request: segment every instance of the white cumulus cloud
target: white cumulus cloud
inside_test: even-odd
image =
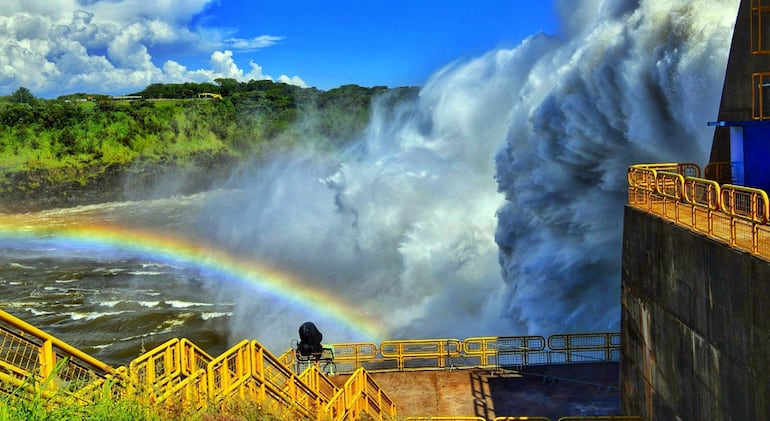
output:
[[[271,46],[284,39],[284,37],[267,35],[264,35],[249,39],[230,38],[224,41],[232,48],[246,50],[263,48]]]
[[[91,92],[120,94],[140,90],[152,83],[204,82],[219,78],[233,78],[240,81],[274,79],[252,60],[241,69],[235,55],[272,46],[283,40],[281,36],[265,35],[248,38],[225,37],[217,28],[190,28],[189,23],[209,6],[212,0],[160,0],[149,2],[143,0],[89,1],[64,0],[53,2],[46,0],[7,0],[0,5],[0,94],[7,94],[22,86],[29,88],[37,96],[50,97],[77,92]],[[209,56],[208,68],[189,68],[183,61]],[[305,83],[299,76],[280,75],[276,80],[305,87]]]

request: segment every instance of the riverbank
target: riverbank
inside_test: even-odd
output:
[[[4,182],[0,186],[0,213],[24,213],[56,208],[62,208],[116,201],[151,199],[176,195],[190,194],[215,188],[226,181],[231,171],[239,163],[236,158],[226,154],[212,155],[199,155],[183,163],[167,161],[161,162],[141,162],[137,163],[50,170],[38,170],[5,174]]]

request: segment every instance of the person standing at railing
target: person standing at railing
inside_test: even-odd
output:
[[[297,349],[300,354],[305,357],[313,356],[317,362],[321,358],[323,351],[322,343],[323,336],[313,322],[305,322],[300,326],[299,331],[300,341]]]

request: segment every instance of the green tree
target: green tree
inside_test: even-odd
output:
[[[217,78],[213,81],[219,85],[220,94],[223,96],[229,96],[238,91],[240,83],[236,80],[231,78]]]
[[[35,101],[35,97],[28,88],[22,86],[17,89],[11,96],[10,101],[16,103],[20,103],[33,104]]]

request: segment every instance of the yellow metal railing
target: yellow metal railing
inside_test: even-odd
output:
[[[348,374],[360,368],[373,372],[484,368],[488,369],[507,368],[519,369],[524,366],[537,365],[620,361],[620,332],[599,332],[595,333],[553,335],[547,339],[541,336],[473,337],[461,341],[457,339],[393,340],[384,341],[378,346],[373,343],[341,343],[324,345],[334,349],[334,361],[337,373]],[[295,372],[301,372],[305,367],[296,363],[293,349],[289,349],[277,359],[285,365],[295,368]]]
[[[187,339],[184,338],[179,341],[181,351],[181,369],[184,375],[189,375],[198,370],[202,369],[206,369],[208,365],[213,359],[208,353]]]
[[[380,420],[396,418],[396,405],[384,392],[364,369],[360,368],[354,372],[326,406],[326,413],[335,421],[347,419],[358,420],[365,414]]]
[[[443,369],[451,366],[453,359],[457,359],[461,354],[463,347],[462,342],[456,339],[427,339],[423,340],[393,340],[385,341],[380,344],[380,354],[382,358],[381,362],[387,365],[393,364],[395,369],[401,371],[412,369],[425,369],[430,368]]]
[[[186,339],[171,339],[146,353],[131,362],[128,368],[128,379],[127,386],[131,393],[156,405],[180,405],[200,409],[204,407],[209,393],[209,385],[206,373],[204,361],[209,361],[211,357]]]
[[[0,310],[0,383],[4,384],[0,389],[0,393],[9,392],[14,388],[22,386],[36,388],[46,385],[46,392],[63,391],[68,393],[123,374],[106,364],[10,314]],[[86,393],[72,394],[73,398],[82,399],[86,397]]]
[[[607,361],[618,361],[620,357],[621,334],[617,333],[593,333],[589,334],[565,334],[553,335],[548,338],[548,345],[552,355],[556,355],[564,358],[564,363]]]
[[[133,385],[137,386],[154,395],[154,399],[158,399],[162,400],[164,396],[180,379],[182,373],[181,368],[179,339],[172,339],[144,354],[130,363],[129,368],[129,377]]]
[[[321,408],[326,401],[324,396],[302,381],[298,375],[289,367],[283,365],[280,361],[257,342],[251,341],[252,351],[252,374],[256,381],[256,385],[260,394],[256,398],[260,400],[271,400],[279,404],[292,406],[294,410],[305,416],[320,415]]]
[[[759,189],[728,184],[720,185],[713,181],[660,170],[672,168],[672,164],[639,164],[630,167],[628,171],[628,201],[630,205],[682,225],[733,246],[770,260],[770,226],[768,220],[770,213],[770,201],[766,192]]]
[[[299,379],[305,384],[309,386],[311,390],[315,391],[319,394],[323,401],[329,402],[339,390],[339,389],[330,379],[319,370],[317,366],[311,365],[299,375]]]
[[[764,190],[727,184],[721,186],[721,193],[720,198],[723,211],[735,217],[747,219],[759,224],[766,224],[768,215],[768,196]]]
[[[240,342],[219,356],[215,358],[209,363],[207,372],[208,378],[209,395],[214,399],[214,403],[217,404],[229,397],[237,396],[243,400],[247,395],[248,387],[248,382],[251,378],[252,371],[250,350],[250,342],[244,339]]]
[[[377,367],[376,363],[372,363],[379,357],[377,344],[367,342],[360,342],[358,343],[346,343],[329,345],[334,351],[334,359],[337,372],[347,373],[351,373],[360,367],[364,367],[369,371],[374,371],[373,369]]]
[[[757,72],[752,74],[752,118],[755,120],[763,120],[769,117],[770,104],[767,104],[770,85],[770,73],[766,72]]]

